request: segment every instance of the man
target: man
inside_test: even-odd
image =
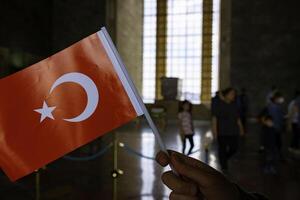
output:
[[[268,114],[270,115],[273,121],[275,130],[276,130],[276,141],[278,149],[281,150],[282,144],[282,133],[284,129],[284,115],[285,115],[282,108],[282,105],[284,101],[284,99],[281,93],[280,92],[276,92],[271,99],[271,102],[268,104],[267,109]]]
[[[223,98],[218,101],[218,105],[216,107],[213,111],[212,116],[213,114],[212,121],[212,131],[214,136],[217,140],[218,144],[218,149],[220,164],[223,171],[226,172],[228,169],[228,162],[231,157],[235,154],[238,148],[239,136],[244,134],[244,132],[235,100],[236,96],[236,91],[232,88],[228,88],[223,91]]]

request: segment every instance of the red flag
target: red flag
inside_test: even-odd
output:
[[[0,89],[1,93],[0,104],[0,166],[12,181],[28,174],[52,161],[133,119],[143,113],[134,91],[128,82],[128,77],[114,56],[113,50],[110,49],[98,32],[78,42],[66,49],[19,72],[0,80]]]

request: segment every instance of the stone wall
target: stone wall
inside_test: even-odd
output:
[[[221,2],[220,23],[220,44],[219,67],[219,89],[221,90],[229,86],[230,86],[230,77],[231,57],[231,1],[233,0],[223,0],[219,2]]]
[[[82,0],[53,0],[52,25],[52,48],[53,52],[58,52],[56,51],[61,50],[78,41],[93,33],[97,32],[100,28],[106,24],[106,0],[90,0],[86,1]]]
[[[20,0],[1,1],[0,11],[1,15],[0,20],[1,27],[0,32],[0,76],[6,76],[20,69],[28,66],[42,59],[47,57],[56,52],[63,49],[85,37],[99,30],[101,26],[104,26],[106,22],[106,0],[91,0],[87,1],[73,0],[53,0],[33,1],[29,2]]]
[[[250,103],[252,114],[256,114],[261,107],[265,104],[266,94],[272,85],[276,85],[284,94],[289,101],[296,87],[300,88],[300,58],[298,49],[300,45],[300,32],[298,7],[294,1],[280,1],[266,0],[262,1],[242,0],[232,0],[232,16],[231,25],[232,29],[231,42],[231,84],[236,87],[244,87],[248,89],[250,97]]]
[[[0,32],[0,46],[12,49],[23,50],[34,54],[43,55],[47,54],[50,48],[51,44],[51,29],[49,28],[51,25],[51,0],[39,1],[34,1],[29,4],[27,1],[17,0],[11,0],[9,1],[1,1],[0,11],[1,15],[0,20],[1,27]]]
[[[4,77],[36,62],[44,57],[46,57],[51,50],[51,15],[52,9],[50,0],[40,1],[33,1],[30,5],[27,1],[17,0],[12,0],[8,1],[1,1],[0,12],[0,26],[1,24],[0,33],[0,77]]]
[[[142,27],[143,19],[143,1],[139,0],[117,0],[116,15],[116,45],[119,52],[139,92],[141,92],[142,86],[142,35],[143,25]]]
[[[72,44],[97,31],[103,26],[107,26],[108,30],[112,37],[138,89],[141,91],[142,85],[142,21],[143,1],[139,0],[90,0],[86,1],[78,0],[54,0],[32,1],[30,3],[20,0],[2,1],[0,8],[1,15],[0,20],[1,27],[0,32],[0,49],[0,76],[5,76],[16,71],[20,68],[25,67],[67,47]],[[20,60],[19,58],[28,53],[39,59],[32,59],[27,62],[18,63],[22,66],[13,66],[12,57],[17,57],[14,62]]]

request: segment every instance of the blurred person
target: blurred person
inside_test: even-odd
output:
[[[284,112],[282,106],[283,102],[284,104],[284,99],[281,93],[276,91],[271,99],[271,101],[267,106],[267,114],[271,116],[276,133],[276,143],[279,150],[280,152],[282,145],[282,135],[284,128]]]
[[[248,99],[247,92],[245,88],[243,88],[242,87],[241,92],[238,96],[237,100],[239,111],[241,122],[245,131],[246,131],[247,120],[248,108]]]
[[[260,125],[261,125],[260,138],[259,136],[260,140],[260,146],[258,151],[260,152],[258,153],[263,153],[265,149],[265,140],[264,123],[264,117],[268,115],[268,109],[266,105],[260,112],[257,117],[257,120]]]
[[[295,103],[297,111],[300,113],[300,97],[299,95],[295,100]],[[299,121],[298,125],[299,125],[298,127],[300,128],[300,114],[298,116],[298,123]]]
[[[296,90],[294,99],[289,103],[288,110],[288,128],[292,133],[292,137],[290,146],[291,150],[298,149],[299,149],[300,132],[299,129],[299,111],[296,104],[297,99],[300,97],[300,91],[297,91]]]
[[[214,113],[215,111],[216,105],[217,107],[219,100],[220,102],[221,97],[219,96],[221,96],[220,91],[216,91],[215,96],[211,98],[211,112]]]
[[[225,173],[228,169],[228,160],[237,152],[239,139],[239,135],[244,135],[244,131],[239,115],[238,109],[236,103],[235,104],[236,93],[235,89],[231,88],[226,88],[222,93],[223,97],[216,106],[216,108],[212,114],[212,132],[215,139],[216,137],[218,144],[218,151],[221,168]]]
[[[244,190],[239,186],[228,179],[222,174],[216,170],[200,161],[186,156],[182,154],[173,151],[169,151],[169,156],[163,152],[159,152],[156,157],[157,162],[162,166],[171,165],[173,169],[178,173],[176,175],[174,171],[170,171],[164,172],[161,178],[163,182],[168,188],[172,190],[168,199],[175,200],[243,200],[267,200],[267,198],[262,195],[255,193],[249,193]]]
[[[276,166],[276,161],[277,161],[279,157],[279,152],[276,143],[276,132],[272,118],[270,115],[267,115],[262,117],[262,124],[265,140],[264,146],[265,148],[265,156],[264,173],[269,174],[275,174],[277,173]]]
[[[271,101],[272,98],[277,91],[278,93],[278,89],[277,86],[273,85],[270,90],[267,94],[266,99],[266,105],[268,105]]]
[[[184,154],[185,153],[186,145],[186,140],[188,140],[190,144],[190,148],[188,152],[188,155],[190,155],[194,146],[194,138],[193,140],[194,133],[194,129],[192,115],[192,103],[186,100],[180,104],[178,116],[179,121],[180,133],[181,138],[183,143],[182,153]]]

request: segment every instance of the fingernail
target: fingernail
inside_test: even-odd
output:
[[[156,154],[155,159],[155,160],[159,160],[160,154]]]
[[[171,156],[173,152],[172,150],[167,150],[168,154]]]

